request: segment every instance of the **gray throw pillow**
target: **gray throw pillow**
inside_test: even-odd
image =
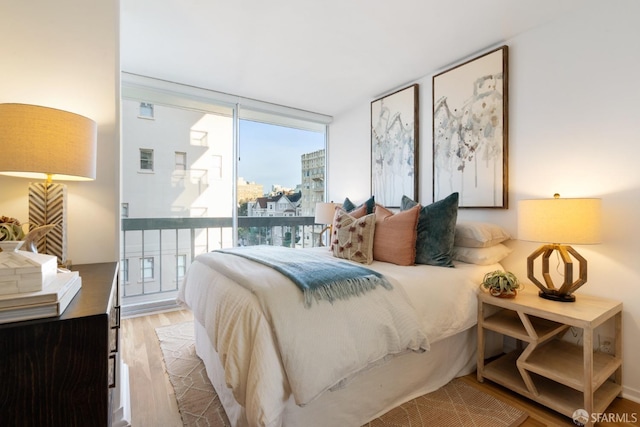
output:
[[[420,212],[417,228],[416,255],[416,264],[424,264],[447,267],[454,267],[452,255],[457,217],[459,195],[456,191],[444,199],[423,207]],[[407,196],[403,196],[401,203],[401,210],[406,210],[418,204]]]

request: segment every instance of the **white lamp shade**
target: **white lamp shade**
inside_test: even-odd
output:
[[[2,151],[0,158],[0,174],[38,179],[50,177],[55,180],[93,180],[96,176],[96,149],[97,131],[95,122],[85,117],[69,112],[51,108],[32,105],[10,104],[0,104],[0,144]]]
[[[518,238],[522,240],[560,244],[595,244],[601,242],[601,199],[591,198],[556,198],[552,199],[520,200],[518,208]]]
[[[315,223],[320,224],[332,224],[335,212],[335,208],[336,204],[334,203],[316,203],[315,212]]]

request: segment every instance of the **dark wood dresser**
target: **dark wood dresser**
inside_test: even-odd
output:
[[[115,386],[117,355],[119,344],[120,311],[118,289],[118,264],[114,262],[73,266],[82,279],[82,287],[63,314],[57,317],[4,324],[0,325],[0,418],[2,425],[26,426],[111,426],[111,407],[112,391]]]

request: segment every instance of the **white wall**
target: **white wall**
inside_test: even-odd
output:
[[[98,130],[97,179],[91,182],[65,183],[68,187],[68,259],[75,264],[118,260],[119,166],[119,0],[88,2],[84,0],[62,0],[51,2],[28,0],[19,2],[4,0],[0,4],[0,57],[2,61],[0,68],[0,103],[28,103],[62,109],[86,116],[97,122]],[[27,197],[29,180],[0,176],[0,215],[15,217],[23,221],[28,220],[28,202]]]
[[[624,359],[623,384],[626,397],[640,402],[640,365],[634,363],[640,350],[640,246],[640,174],[638,166],[640,155],[640,29],[636,22],[640,12],[640,2],[633,0],[618,0],[610,2],[589,1],[577,12],[503,42],[487,47],[487,51],[506,43],[510,49],[509,174],[509,210],[475,209],[460,210],[459,218],[492,221],[503,225],[516,237],[517,200],[528,198],[547,198],[558,192],[564,197],[601,197],[603,201],[603,245],[575,247],[589,262],[589,281],[577,293],[606,296],[623,301]],[[329,198],[340,202],[347,196],[358,202],[370,196],[370,167],[369,102],[335,118],[331,131],[329,167]],[[420,84],[420,203],[431,203],[432,144],[431,131],[431,77],[449,66],[444,64],[441,70],[424,70],[431,73],[416,81]],[[516,250],[503,264],[521,278],[526,278],[526,256],[539,245],[513,240],[508,244]]]

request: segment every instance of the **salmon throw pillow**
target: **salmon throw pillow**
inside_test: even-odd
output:
[[[374,260],[383,261],[405,266],[411,265],[415,265],[416,251],[417,225],[421,207],[419,204],[402,212],[395,213],[380,205],[376,205],[375,213],[376,221],[373,251],[373,256]]]

